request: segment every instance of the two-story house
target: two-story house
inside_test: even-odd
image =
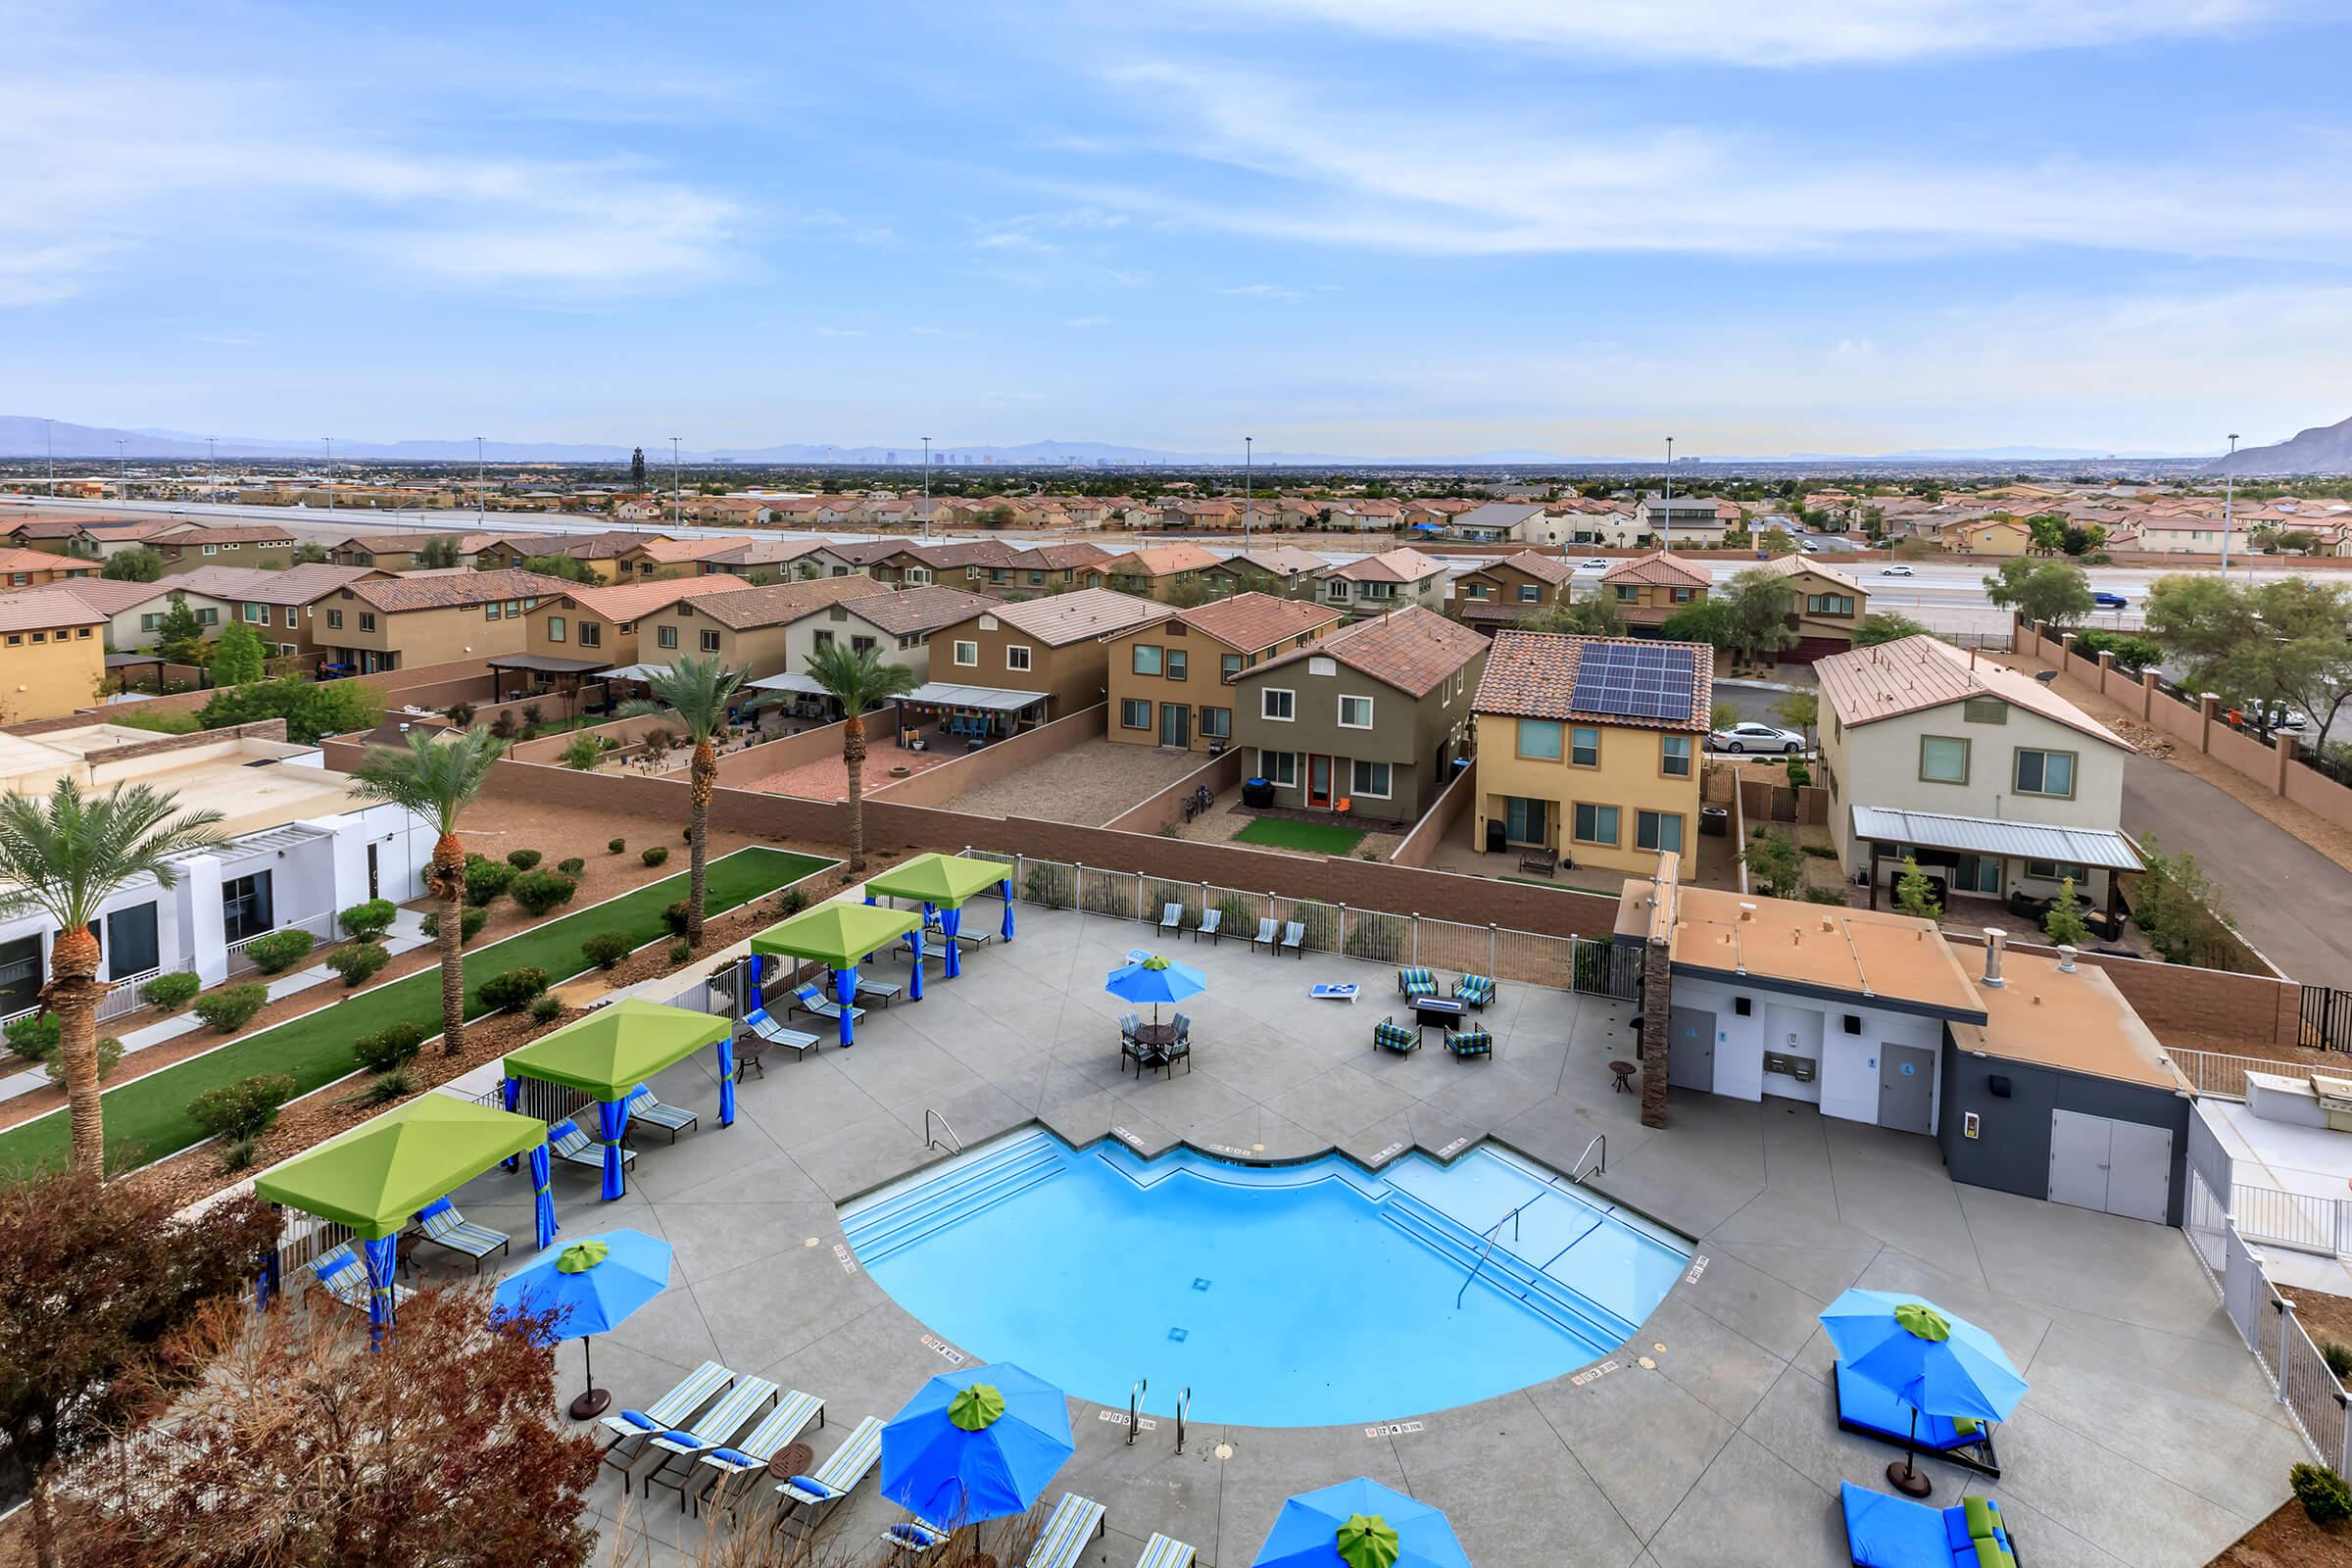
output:
[[[1200,545],[1179,543],[1139,549],[1105,560],[1087,569],[1084,577],[1093,586],[1140,596],[1164,599],[1181,584],[1194,586],[1206,593],[1217,593],[1231,586],[1218,572],[1222,560]]]
[[[808,559],[822,547],[819,541],[805,538],[785,539],[758,538],[724,542],[725,548],[701,557],[698,569],[705,575],[732,575],[746,580],[774,581],[824,574],[819,566]]]
[[[290,566],[297,542],[289,530],[273,525],[260,524],[184,529],[153,538],[146,542],[163,557],[166,575],[194,570],[205,565],[218,564],[269,569]]]
[[[1761,568],[1788,581],[1794,595],[1788,622],[1797,636],[1796,642],[1780,653],[1781,661],[1806,664],[1833,654],[1845,652],[1853,647],[1855,635],[1868,612],[1869,593],[1856,578],[1813,556],[1793,555],[1777,558]]]
[[[1166,614],[1165,607],[1153,601],[1102,588],[1090,588],[995,606],[932,633],[931,679],[935,682],[1044,694],[1050,718],[1059,719],[1107,700],[1107,638]]]
[[[1678,495],[1668,499],[1660,493],[1646,493],[1635,506],[1635,516],[1639,532],[1651,541],[1693,548],[1719,548],[1727,530],[1735,524],[1723,515],[1716,501],[1708,498]]]
[[[1233,555],[1206,574],[1225,577],[1231,592],[1260,592],[1282,597],[1306,597],[1314,594],[1314,577],[1330,564],[1321,556],[1295,546],[1282,545],[1255,549]]]
[[[55,586],[0,595],[0,724],[62,716],[100,702],[104,671],[106,616],[68,588]]]
[[[523,654],[552,661],[599,662],[608,669],[637,663],[668,663],[674,656],[659,657],[643,649],[638,623],[683,600],[737,591],[749,585],[740,579],[723,575],[646,580],[594,586],[576,585],[543,599],[525,612],[526,637]]]
[[[789,581],[679,599],[638,616],[638,662],[668,664],[681,656],[719,657],[729,667],[758,678],[799,669],[810,641],[807,632],[794,631],[805,619],[842,602],[893,591],[863,574]]]
[[[1560,604],[1570,593],[1574,569],[1565,559],[1525,551],[1485,564],[1452,579],[1449,610],[1465,623],[1482,630],[1493,630],[1541,613]]]
[[[1653,631],[1675,612],[1705,601],[1712,586],[1712,576],[1696,564],[1661,552],[1654,552],[1613,564],[1602,573],[1599,590],[1609,601],[1620,622],[1636,635]]]
[[[272,570],[247,566],[211,565],[162,579],[158,586],[184,591],[209,635],[218,629],[203,617],[205,607],[221,606],[223,624],[232,619],[251,627],[272,656],[317,656],[321,648],[319,606],[353,583],[392,579],[389,573],[369,567],[314,563]],[[144,640],[122,645],[133,649],[151,640],[168,604],[149,602],[138,611]]]
[[[1487,639],[1432,611],[1412,606],[1354,624],[1232,675],[1235,744],[1249,748],[1255,775],[1272,785],[1276,805],[1391,822],[1417,820],[1447,783],[1470,744],[1470,698],[1488,659]]]
[[[361,579],[348,583],[318,602],[311,629],[318,651],[330,662],[366,673],[523,653],[527,639],[526,613],[542,599],[575,586],[563,579],[522,570],[504,569]]]
[[[1409,605],[1438,612],[1445,607],[1448,574],[1444,564],[1406,546],[1324,568],[1314,576],[1315,600],[1351,615],[1375,615]]]
[[[2070,875],[2081,897],[2112,907],[2115,873],[2141,868],[2119,826],[2128,742],[2039,682],[1925,634],[1821,659],[1813,665],[1820,689],[1819,734],[1833,841],[1847,876],[1870,881],[1874,907],[1882,886],[1891,887],[1904,856],[1914,858],[1953,898],[2050,897]]]
[[[981,581],[989,591],[1010,596],[1061,591],[1079,583],[1089,569],[1110,559],[1113,554],[1086,541],[1037,546],[1021,551],[1002,566],[991,565],[984,570]]]
[[[80,579],[95,579],[99,575],[100,564],[86,559],[26,548],[0,549],[0,588],[13,589],[49,586],[56,583]]]
[[[1474,543],[1512,543],[1531,546],[1559,544],[1565,530],[1564,519],[1552,514],[1545,504],[1490,502],[1452,517],[1445,530],[1457,539]]]
[[[1244,593],[1190,610],[1175,612],[1106,639],[1110,739],[1116,743],[1221,751],[1233,738],[1233,689],[1226,680],[1278,654],[1306,645],[1342,624],[1341,612],[1316,604],[1254,593]]]

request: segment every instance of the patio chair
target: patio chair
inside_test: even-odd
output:
[[[1213,944],[1221,942],[1222,908],[1209,908],[1203,910],[1200,920],[1192,929],[1192,935],[1196,943],[1204,935],[1210,938]]]
[[[1043,1525],[1023,1568],[1074,1568],[1088,1542],[1106,1533],[1105,1505],[1066,1491]]]
[[[898,982],[867,979],[861,976],[857,986],[856,995],[858,1000],[876,1002],[886,1008],[903,994],[905,986]]]
[[[1841,1482],[1840,1495],[1850,1560],[1858,1568],[2017,1568],[2016,1549],[1999,1503],[1991,1499],[1964,1494],[1957,1506],[1941,1508]]]
[[[491,1254],[508,1252],[511,1240],[506,1234],[465,1219],[446,1197],[428,1205],[415,1215],[419,1235],[424,1240],[473,1259],[474,1273],[479,1274],[481,1262]]]
[[[1836,1363],[1833,1390],[1840,1429],[1898,1447],[1915,1447],[1919,1453],[1938,1457],[1997,1481],[2001,1474],[1988,1423],[1917,1413],[1894,1393],[1853,1374],[1842,1361]],[[1916,1414],[1916,1441],[1911,1435]]]
[[[1373,1032],[1373,1043],[1376,1049],[1386,1049],[1402,1055],[1414,1051],[1422,1041],[1419,1030],[1409,1025],[1399,1023],[1392,1015],[1375,1024]]]
[[[1445,1031],[1445,1044],[1449,1053],[1459,1057],[1479,1057],[1492,1060],[1493,1036],[1485,1027],[1474,1024],[1459,1030],[1448,1028]]]
[[[1196,1556],[1196,1547],[1162,1534],[1155,1533],[1147,1544],[1137,1562],[1136,1568],[1190,1568]]]
[[[1483,1008],[1494,1001],[1496,994],[1496,982],[1491,977],[1465,972],[1456,982],[1451,991],[1452,999],[1471,1008]]]
[[[1267,947],[1270,954],[1277,951],[1279,938],[1279,923],[1274,917],[1263,917],[1259,922],[1256,933],[1250,940],[1251,950],[1261,944]]]
[[[878,1539],[878,1543],[891,1552],[906,1556],[918,1557],[943,1544],[950,1539],[951,1532],[942,1530],[917,1516],[910,1514],[907,1519],[887,1527]]]
[[[1425,967],[1402,967],[1397,972],[1397,991],[1409,1001],[1438,996],[1440,987],[1432,971]]]
[[[747,1071],[756,1071],[764,1078],[762,1056],[770,1047],[792,1050],[801,1058],[819,1047],[820,1039],[817,1035],[784,1028],[760,1006],[745,1016],[743,1023],[749,1034],[737,1042],[738,1058],[737,1079],[739,1084]]]
[[[604,1167],[603,1150],[573,1120],[567,1119],[550,1126],[548,1133],[548,1142],[551,1152],[558,1160],[581,1166],[601,1173]],[[624,1170],[632,1168],[637,1152],[624,1147],[620,1152]]]
[[[1289,953],[1303,959],[1305,928],[1302,921],[1291,921],[1284,927],[1280,940],[1280,951]]]
[[[822,995],[814,984],[801,986],[793,993],[794,999],[788,1009],[788,1017],[792,1011],[806,1011],[815,1016],[837,1021],[843,1010],[838,1003]],[[850,1011],[853,1024],[863,1019],[866,1009],[854,1007]]]
[[[796,1389],[788,1393],[739,1444],[700,1455],[695,1475],[708,1485],[696,1494],[697,1512],[704,1495],[722,1495],[734,1478],[765,1469],[770,1459],[795,1441],[812,1418],[822,1427],[824,1416],[824,1400]],[[687,1487],[679,1485],[681,1508],[685,1501]]]
[[[1158,924],[1158,930],[1165,932],[1180,932],[1183,927],[1183,906],[1181,902],[1170,902],[1163,905],[1163,911]]]
[[[728,1445],[761,1405],[775,1401],[781,1393],[778,1385],[761,1377],[743,1378],[689,1427],[668,1429],[648,1438],[646,1447],[663,1454],[644,1480],[649,1496],[652,1480],[675,1457],[695,1458]]]
[[[732,1383],[736,1374],[715,1360],[708,1360],[644,1409],[627,1409],[602,1417],[599,1424],[613,1435],[606,1449],[608,1456],[626,1443],[633,1449],[645,1440],[689,1418],[717,1393]]]
[[[678,1132],[699,1125],[699,1114],[669,1105],[658,1100],[647,1084],[640,1083],[625,1098],[629,1125],[645,1124],[664,1131],[669,1143],[673,1145]]]
[[[347,1245],[333,1249],[315,1259],[311,1266],[318,1284],[339,1303],[365,1313],[369,1307],[369,1287],[367,1267],[354,1250]],[[414,1290],[394,1284],[393,1289],[394,1309],[414,1295]]]
[[[883,1419],[868,1415],[812,1475],[793,1477],[774,1488],[783,1500],[773,1526],[777,1528],[812,1529],[874,1469],[880,1459]]]

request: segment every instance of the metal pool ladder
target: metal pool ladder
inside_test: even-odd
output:
[[[1176,1434],[1175,1450],[1177,1454],[1182,1455],[1186,1438],[1186,1426],[1191,1391],[1188,1387],[1182,1391],[1175,1408],[1175,1420]]]
[[[931,1130],[934,1119],[942,1131],[945,1142],[952,1152],[958,1154],[963,1152],[963,1147],[945,1116],[936,1110],[926,1107],[926,1151],[941,1147],[942,1140],[934,1137]]]
[[[1457,1309],[1466,1296],[1468,1286],[1477,1276],[1488,1256],[1502,1225],[1506,1220],[1512,1224],[1515,1241],[1519,1234],[1519,1217],[1522,1211],[1545,1195],[1539,1193],[1497,1219],[1483,1235],[1480,1251],[1457,1294]]]
[[[1148,1386],[1148,1379],[1138,1379],[1132,1387],[1126,1440],[1126,1446],[1134,1446],[1140,1422],[1140,1404]]]

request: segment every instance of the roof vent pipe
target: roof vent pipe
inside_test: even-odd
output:
[[[1745,923],[1752,921],[1757,906],[1750,902],[1742,902],[1739,905],[1740,922]]]
[[[2077,967],[2076,961],[2078,949],[2071,945],[2060,945],[2057,949],[2060,957],[2059,970],[2064,973],[2074,973]]]
[[[2006,934],[1998,927],[1985,927],[1984,932],[1986,943],[1985,966],[1983,983],[1988,987],[1997,989],[2005,985],[2001,973],[2001,962],[2006,944]]]

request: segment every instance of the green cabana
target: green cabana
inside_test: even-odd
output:
[[[912,858],[866,882],[867,903],[877,896],[913,900],[921,903],[926,926],[937,909],[944,943],[944,977],[953,979],[960,974],[959,944],[961,906],[969,900],[995,889],[1004,897],[1005,909],[1004,939],[1010,939],[1010,889],[1005,867],[1000,863],[931,852]]]
[[[627,1124],[629,1101],[650,1077],[710,1046],[717,1047],[720,1093],[720,1125],[727,1126],[735,1119],[731,1019],[637,999],[625,999],[598,1009],[513,1052],[505,1059],[504,1093],[510,1106],[519,1100],[519,1079],[532,1078],[578,1090],[597,1100],[604,1163],[603,1198],[612,1200],[624,1192],[620,1140]]]
[[[910,939],[914,959],[908,999],[921,1000],[921,915],[860,903],[836,902],[817,905],[755,935],[750,945],[756,957],[778,956],[820,962],[832,972],[835,1000],[829,1008],[837,1022],[839,1045],[853,1046],[858,966],[872,955],[905,937]],[[829,1009],[821,1006],[809,1009],[820,1014]]]
[[[541,1120],[433,1092],[375,1118],[256,1178],[255,1191],[261,1199],[346,1226],[353,1231],[368,1278],[369,1318],[379,1334],[390,1321],[397,1234],[415,1216],[477,1175],[516,1155],[529,1154],[535,1187],[537,1246],[551,1246],[556,1228],[549,1183],[548,1128]]]

